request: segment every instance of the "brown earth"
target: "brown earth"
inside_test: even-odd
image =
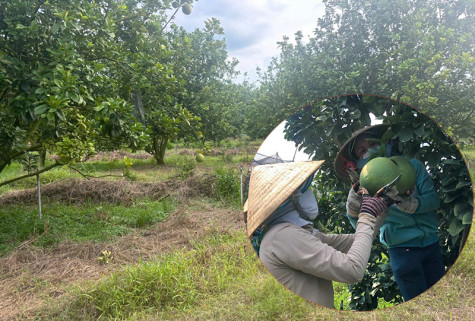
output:
[[[9,256],[0,258],[0,320],[5,321],[27,319],[35,315],[41,308],[45,304],[52,299],[58,299],[67,294],[66,286],[83,281],[99,280],[103,276],[120,269],[123,265],[136,263],[140,260],[145,261],[151,260],[162,254],[188,246],[190,241],[198,239],[210,233],[222,232],[244,228],[241,211],[218,208],[214,208],[198,198],[190,198],[183,202],[175,212],[171,213],[167,221],[156,224],[153,228],[145,230],[137,230],[133,233],[120,238],[115,243],[95,243],[91,242],[80,244],[66,242],[50,249],[37,248],[25,243]],[[98,260],[103,250],[109,250],[113,259],[110,264],[101,264]]]

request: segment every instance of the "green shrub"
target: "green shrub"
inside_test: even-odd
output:
[[[237,171],[231,168],[226,169],[224,168],[217,168],[216,171],[217,182],[216,191],[216,196],[221,199],[222,199],[231,204],[236,206],[240,206],[240,179],[239,175]]]
[[[180,171],[177,177],[182,178],[182,179],[187,178],[193,175],[196,164],[195,163],[195,158],[183,157],[178,160],[178,166]]]

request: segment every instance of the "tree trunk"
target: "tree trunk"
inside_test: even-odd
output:
[[[39,171],[40,173],[41,169],[45,167],[46,155],[46,150],[40,150],[39,153],[39,163],[37,169],[37,188],[38,204],[39,218],[42,219],[42,208],[41,191],[41,187],[40,176]]]
[[[135,110],[135,115],[140,122],[145,125],[145,115],[143,107],[143,103],[141,93],[138,89],[135,89],[133,93],[133,97]]]
[[[39,153],[39,163],[38,170],[40,170],[40,169],[45,167],[46,157],[46,150],[41,150],[37,153]]]
[[[167,144],[169,139],[167,135],[162,137],[154,137],[152,138],[153,142],[153,155],[156,161],[157,161],[157,165],[164,165],[164,158]]]

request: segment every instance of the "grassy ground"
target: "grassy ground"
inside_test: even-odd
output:
[[[0,226],[0,256],[9,253],[24,242],[28,242],[34,246],[54,246],[66,240],[80,242],[93,240],[98,241],[111,241],[116,237],[130,233],[132,228],[144,227],[164,220],[173,209],[174,203],[167,199],[160,202],[147,200],[143,200],[128,206],[105,203],[101,204],[90,203],[80,206],[74,206],[58,203],[51,203],[44,206],[42,219],[39,218],[37,206],[31,205],[11,205],[3,207],[0,213],[0,218],[2,222]]]
[[[243,241],[245,235],[241,231],[217,235],[213,233],[193,244],[189,251],[177,251],[152,262],[130,266],[96,282],[76,285],[62,303],[49,308],[37,316],[38,320],[46,319],[55,320],[84,320],[109,319],[132,320],[322,320],[398,320],[402,318],[413,320],[471,320],[475,309],[473,305],[475,278],[473,263],[475,239],[472,234],[465,249],[456,264],[438,284],[420,296],[408,302],[392,308],[370,312],[359,312],[341,311],[318,307],[297,297],[283,287],[271,277],[258,261],[249,245]]]
[[[390,308],[368,312],[339,311],[316,306],[294,295],[275,280],[260,263],[246,237],[240,211],[229,185],[237,182],[232,175],[249,156],[237,153],[231,155],[215,154],[193,168],[194,174],[211,173],[218,177],[217,192],[209,197],[171,198],[161,202],[145,199],[126,205],[103,203],[65,204],[56,202],[44,204],[44,217],[48,218],[47,223],[34,219],[38,213],[34,204],[21,206],[9,205],[1,207],[0,240],[2,256],[0,263],[0,312],[15,309],[16,313],[2,313],[5,320],[278,320],[458,320],[471,320],[475,314],[475,269],[472,264],[475,254],[475,235],[471,233],[463,252],[444,278],[432,288],[413,300]],[[150,159],[134,160],[129,177],[139,182],[163,181],[186,173],[192,156],[177,153],[168,158],[162,171],[157,171]],[[125,169],[120,159],[116,161],[99,160],[89,163],[83,172],[96,175],[123,174]],[[80,179],[81,175],[68,169],[60,168],[45,174],[45,181],[60,181],[72,176]],[[348,309],[346,284],[335,284],[335,303],[344,300],[344,308]],[[34,179],[8,188],[10,190],[34,187],[36,183]],[[13,176],[19,169],[12,165],[5,174]],[[108,180],[119,180],[116,176]]]

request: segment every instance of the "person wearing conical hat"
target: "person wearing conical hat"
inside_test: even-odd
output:
[[[424,165],[417,159],[410,160],[416,172],[416,186],[402,197],[397,195],[394,205],[389,208],[387,216],[380,229],[380,241],[389,249],[390,261],[394,276],[405,301],[409,300],[425,291],[433,285],[444,275],[445,271],[438,236],[438,220],[435,212],[439,206],[440,201],[432,180]],[[390,139],[385,143],[385,148],[373,139],[380,140],[388,131],[390,137],[390,127],[387,123],[363,128],[357,131],[343,144],[338,153],[334,163],[337,176],[343,180],[353,184],[349,191],[346,205],[348,217],[352,226],[356,228],[359,220],[359,210],[361,206],[361,196],[356,193],[359,184],[358,173],[370,159],[372,155],[380,155],[384,153],[387,157],[397,155],[396,142]]]
[[[244,210],[247,215],[247,233],[252,239],[259,230],[263,234],[258,253],[259,257],[264,265],[274,277],[291,291],[311,302],[331,308],[334,307],[334,294],[332,281],[347,283],[353,283],[361,281],[364,275],[371,251],[371,244],[384,217],[383,213],[392,202],[398,191],[394,188],[386,195],[372,197],[364,194],[355,234],[324,234],[313,228],[313,221],[318,217],[318,205],[314,194],[310,186],[314,175],[324,161],[312,161],[274,164],[257,166],[252,169],[250,177],[248,198]]]

